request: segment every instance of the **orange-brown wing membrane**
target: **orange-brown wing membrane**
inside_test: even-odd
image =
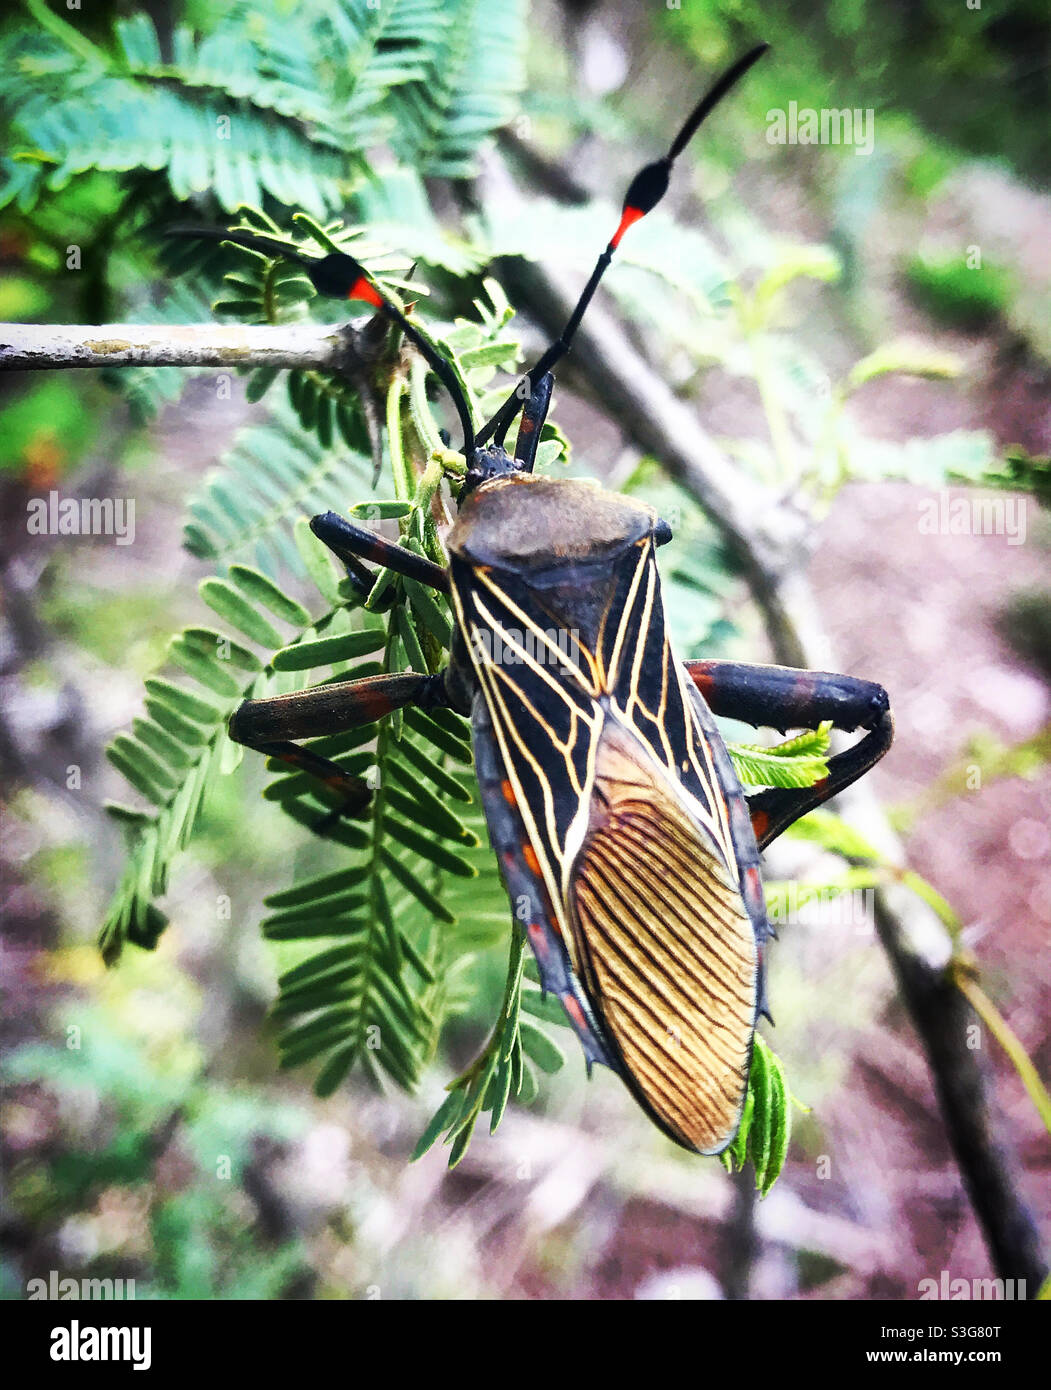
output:
[[[603,731],[597,752],[589,824],[570,879],[570,917],[581,969],[609,1040],[622,1056],[625,1077],[639,1100],[669,1135],[687,1148],[706,1153],[720,1152],[736,1134],[746,1092],[760,979],[755,929],[716,845],[687,813],[635,735],[610,720]]]

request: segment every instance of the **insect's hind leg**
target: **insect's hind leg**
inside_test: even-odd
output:
[[[344,733],[368,724],[410,704],[426,709],[447,705],[443,675],[408,673],[381,675],[323,685],[305,691],[245,701],[233,714],[228,727],[231,739],[308,774],[343,797],[343,803],[317,827],[320,831],[340,816],[362,816],[372,799],[372,790],[363,779],[351,774],[334,762],[298,745],[294,740]]]
[[[865,736],[850,749],[829,758],[827,775],[809,788],[763,790],[747,798],[757,844],[762,850],[797,819],[824,803],[868,771],[889,749],[894,734],[887,692],[878,684],[845,675],[722,661],[686,661],[686,670],[713,713],[785,732],[790,728],[811,728],[828,719],[841,731],[867,730]]]
[[[311,531],[347,566],[349,579],[366,598],[376,577],[359,561],[370,560],[442,593],[449,594],[450,586],[448,572],[441,566],[405,547],[383,538],[367,528],[356,526],[332,511],[313,517],[310,522]]]

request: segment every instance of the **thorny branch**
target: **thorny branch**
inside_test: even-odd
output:
[[[0,370],[142,366],[227,367],[250,366],[337,371],[344,367],[349,349],[345,328],[321,324],[258,326],[208,324],[187,326],[117,324],[68,326],[0,324]]]

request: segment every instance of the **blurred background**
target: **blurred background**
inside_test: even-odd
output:
[[[198,581],[246,558],[308,601],[309,579],[280,569],[288,550],[210,530],[223,497],[252,510],[252,451],[302,432],[281,382],[261,399],[233,374],[173,369],[12,373],[1,379],[3,844],[4,1296],[47,1274],[135,1279],[138,1298],[916,1298],[923,1278],[989,1276],[991,1263],[948,1143],[926,1061],[873,928],[870,889],[902,851],[1038,1074],[1048,1076],[1051,900],[1051,535],[1047,454],[1051,446],[1051,197],[1046,140],[1051,24],[1045,4],[731,2],[402,0],[93,5],[90,15],[31,0],[0,26],[3,143],[0,320],[29,323],[211,322],[227,260],[179,272],[159,251],[156,228],[177,220],[220,223],[247,202],[291,233],[296,210],[359,228],[378,266],[417,266],[425,324],[472,318],[488,272],[519,311],[509,328],[528,360],[546,342],[559,295],[584,283],[634,169],[659,155],[714,75],[761,37],[773,47],[682,157],[666,204],[627,238],[579,352],[561,370],[553,415],[573,450],[550,468],[628,488],[661,508],[678,531],[664,574],[681,654],[774,660],[779,632],[661,432],[676,426],[686,455],[722,459],[729,494],[761,503],[753,539],[791,561],[784,599],[812,663],[878,680],[892,693],[898,736],[861,810],[887,858],[852,881],[836,848],[800,836],[771,848],[765,875],[790,904],[771,958],[772,1044],[798,1101],[784,1176],[760,1204],[743,1176],[675,1149],[601,1067],[589,1084],[575,1040],[555,1029],[566,1063],[541,1055],[532,1103],[511,1103],[495,1137],[481,1125],[456,1169],[441,1145],[408,1162],[448,1083],[483,1046],[501,998],[509,924],[482,846],[442,948],[449,980],[411,1095],[356,1068],[324,1099],[312,1092],[317,1065],[280,1070],[271,1008],[289,948],[260,935],[265,896],[349,862],[262,800],[262,758],[212,777],[195,831],[156,901],[170,922],[152,952],[131,945],[108,971],[95,942],[134,849],[137,821],[106,814],[106,800],[144,807],[103,750],[143,713],[143,679],[169,675],[172,633],[209,619]],[[994,1129],[1017,1162],[1016,1188],[1048,1231],[1048,1134],[1033,1097],[991,1033],[975,1034],[994,1081]],[[369,499],[369,453],[351,419],[347,440],[314,441],[300,492],[256,497],[276,533],[310,511]],[[27,503],[50,495],[135,499],[135,539],[29,534]],[[807,113],[850,111],[837,143],[807,140]],[[662,408],[653,433],[626,391],[624,372]],[[802,908],[789,887],[848,884]],[[433,931],[406,899],[407,931]]]

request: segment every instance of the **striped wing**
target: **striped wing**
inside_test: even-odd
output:
[[[600,740],[593,784],[588,832],[575,863],[570,890],[571,926],[586,988],[609,1042],[623,1060],[625,1076],[641,1103],[676,1141],[701,1152],[719,1152],[737,1131],[746,1089],[756,1005],[758,964],[756,936],[740,894],[717,848],[685,811],[636,738],[611,722]]]

